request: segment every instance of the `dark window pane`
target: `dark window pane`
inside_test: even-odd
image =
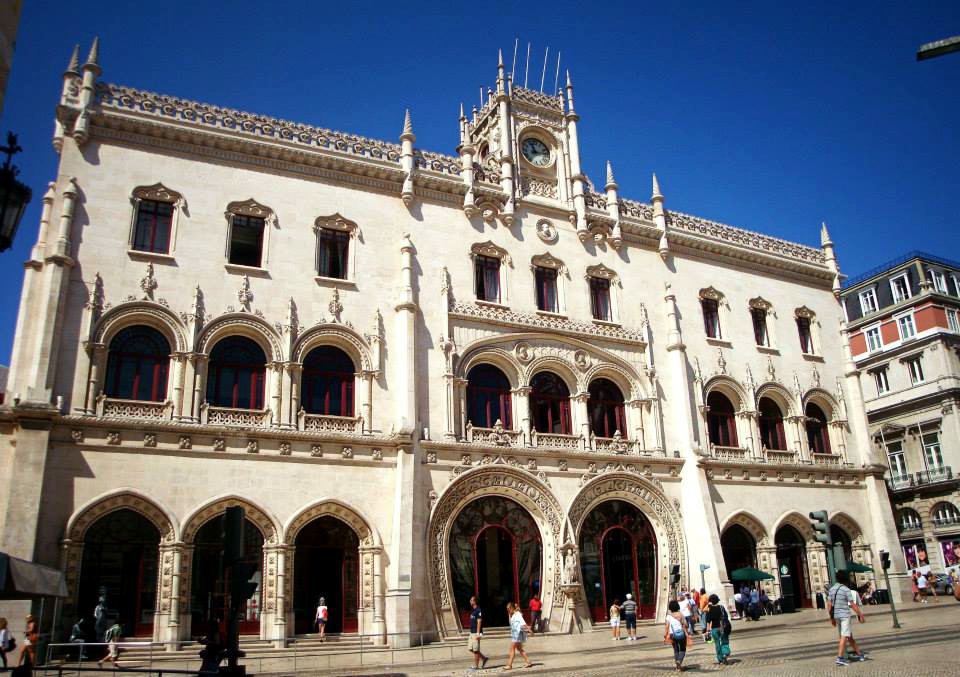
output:
[[[104,381],[104,392],[109,397],[150,401],[164,401],[166,394],[167,374],[170,352],[169,344],[164,336],[158,331],[150,327],[142,326],[133,326],[120,331],[111,341],[108,355],[107,372]]]
[[[231,238],[228,263],[239,265],[261,267],[262,255],[263,232],[265,225],[265,219],[240,215],[232,215]]]
[[[813,351],[812,339],[810,325],[810,319],[805,317],[798,317],[796,319],[802,352],[807,353],[812,353]]]
[[[735,420],[735,411],[733,405],[726,396],[718,392],[711,392],[707,399],[708,410],[707,421],[710,442],[714,445],[736,447],[738,443]]]
[[[169,250],[169,243],[172,221],[173,205],[169,203],[146,200],[141,200],[137,208],[133,247],[135,250],[142,251],[167,254]]]
[[[550,433],[571,434],[570,415],[569,391],[564,381],[554,373],[548,372],[540,372],[531,379],[530,410],[535,429],[539,432]]]
[[[607,321],[612,321],[612,317],[610,299],[610,284],[609,280],[591,277],[590,279],[591,305],[592,315],[595,319]]]
[[[766,448],[776,450],[787,450],[786,442],[784,434],[782,413],[778,405],[769,398],[761,398],[759,405],[759,422],[761,441]]]
[[[558,312],[557,293],[557,271],[554,269],[539,267],[535,267],[535,274],[536,294],[537,306],[539,310],[550,312]]]
[[[343,351],[333,346],[321,346],[311,351],[304,360],[303,373],[302,404],[306,413],[342,416],[354,416],[354,400],[353,393],[355,366],[351,358]]]
[[[350,235],[345,232],[324,228],[320,230],[318,260],[318,275],[325,277],[341,279],[348,279],[348,255]]]
[[[211,351],[208,370],[207,399],[210,405],[217,406],[259,410],[263,409],[266,360],[263,350],[251,339],[240,336],[232,336],[219,341]]]
[[[468,374],[467,397],[468,419],[474,426],[491,428],[499,419],[506,429],[512,429],[511,392],[510,382],[500,370],[490,364],[482,364],[472,368]]]
[[[499,303],[501,299],[500,292],[500,282],[499,278],[501,261],[497,258],[477,255],[475,259],[475,281],[477,300]]]
[[[701,299],[701,303],[703,312],[705,329],[706,335],[711,338],[721,338],[719,320],[718,302],[714,299]]]
[[[767,310],[760,308],[753,308],[751,311],[755,336],[756,345],[765,346],[769,345],[766,321],[767,321]]]
[[[599,378],[592,381],[588,389],[589,397],[587,406],[591,431],[595,435],[601,437],[613,437],[618,430],[625,439],[627,435],[623,395],[618,386],[608,379]]]

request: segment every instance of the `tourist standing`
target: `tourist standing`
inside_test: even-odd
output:
[[[482,611],[475,596],[471,596],[469,601],[471,608],[469,624],[470,631],[468,639],[468,649],[473,655],[473,660],[474,664],[471,670],[475,670],[484,668],[489,658],[482,654],[480,647],[480,641],[482,637]]]
[[[708,597],[708,606],[703,620],[709,627],[710,634],[714,647],[718,664],[725,664],[730,653],[729,640],[729,635],[732,628],[726,609],[720,602],[719,598],[715,593]]]
[[[918,579],[919,573],[917,570],[913,570],[911,577],[911,588],[914,602],[919,602],[919,594]]]
[[[6,654],[15,648],[15,642],[12,634],[8,628],[8,623],[6,618],[0,616],[0,660],[2,660],[3,670],[7,670],[7,661]]]
[[[749,603],[748,610],[750,617],[753,621],[758,621],[760,614],[760,600],[759,591],[755,588],[751,588],[749,595]]]
[[[505,669],[512,669],[513,661],[516,653],[519,653],[523,658],[525,662],[523,668],[528,668],[532,667],[532,663],[524,650],[524,643],[527,638],[527,631],[529,630],[517,605],[511,602],[507,604],[507,609],[511,632],[511,644]]]
[[[744,614],[743,601],[743,597],[742,593],[738,590],[734,595],[734,599],[737,616],[742,618]]]
[[[23,645],[19,656],[18,665],[23,665],[25,660],[31,668],[36,665],[36,644],[39,639],[39,635],[36,622],[32,614],[28,614],[25,618],[26,625],[25,629]]]
[[[837,656],[835,661],[837,665],[845,666],[849,664],[845,656],[846,648],[848,642],[855,653],[855,659],[861,661],[867,660],[866,655],[861,651],[853,637],[851,625],[851,612],[855,613],[860,622],[864,623],[864,616],[849,587],[849,573],[844,570],[840,570],[836,572],[836,582],[828,591],[827,609],[833,626],[838,627],[839,637]]]
[[[612,604],[609,610],[609,615],[612,632],[612,636],[615,641],[620,640],[620,610],[619,599],[615,599]]]
[[[688,593],[682,591],[678,597],[679,609],[684,622],[688,627],[691,635],[696,631],[692,608],[693,606],[692,601]]]
[[[627,593],[624,602],[620,608],[627,631],[628,635],[628,641],[636,641],[637,603],[634,601],[631,593]]]
[[[321,642],[325,642],[326,625],[328,620],[329,610],[324,597],[319,597],[315,621],[318,628],[319,636]]]
[[[682,664],[685,657],[688,641],[691,637],[688,626],[681,612],[680,605],[677,600],[671,600],[668,606],[668,613],[665,620],[665,628],[664,643],[672,645],[675,663],[675,668],[678,672],[683,670]]]
[[[706,642],[712,641],[707,619],[705,615],[710,603],[708,597],[704,588],[701,588],[697,600],[697,608],[702,626],[702,639]]]
[[[529,604],[531,613],[531,635],[541,630],[540,629],[542,614],[542,603],[538,595],[535,594],[532,598]]]

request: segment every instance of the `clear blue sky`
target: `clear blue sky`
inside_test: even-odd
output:
[[[530,79],[538,84],[544,48],[551,47],[550,88],[556,49],[574,79],[584,168],[599,184],[606,159],[612,160],[622,196],[648,200],[652,170],[658,174],[668,207],[809,244],[818,244],[819,223],[828,221],[843,271],[853,275],[913,248],[960,258],[960,53],[918,63],[913,55],[921,43],[960,33],[960,2],[835,2],[495,3],[431,3],[185,2],[173,0],[149,8],[142,3],[27,0],[23,12],[0,131],[16,130],[25,151],[17,161],[35,194],[13,250],[0,255],[0,363],[8,363],[25,260],[36,235],[42,187],[55,176],[57,158],[50,143],[61,76],[74,43],[81,42],[84,57],[94,34],[100,35],[103,80],[379,138],[398,139],[405,107],[411,108],[418,146],[452,154],[458,141],[457,106],[477,100],[479,85],[493,85],[498,47],[510,58],[515,38],[534,43]]]

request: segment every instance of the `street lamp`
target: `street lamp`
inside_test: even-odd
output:
[[[6,159],[0,170],[0,253],[10,248],[25,209],[31,198],[32,193],[31,189],[16,179],[19,169],[12,165],[12,157],[23,149],[17,144],[17,136],[12,133],[8,133],[6,146],[0,146],[0,153],[6,154]]]

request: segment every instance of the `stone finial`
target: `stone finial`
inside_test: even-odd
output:
[[[98,36],[94,38],[84,66],[86,68],[91,67],[97,70],[100,70],[99,57],[99,38]]]
[[[248,275],[244,275],[241,286],[237,293],[237,297],[241,307],[241,310],[245,312],[250,312],[250,305],[252,302],[254,296],[250,288],[249,279]]]
[[[466,120],[466,119],[463,102],[460,102],[460,111],[459,116],[460,120]]]
[[[660,186],[658,180],[657,175],[653,172],[652,179],[652,194],[651,199],[654,200],[660,199],[661,201],[664,197],[661,192]]]
[[[409,109],[406,109],[405,114],[404,120],[403,131],[400,138],[403,139],[406,137],[410,137],[412,141],[416,139],[413,131],[411,115]]]
[[[79,53],[79,44],[76,44],[74,48],[66,70],[64,74],[71,74],[78,75],[80,74]]]
[[[832,241],[825,222],[822,222],[820,234],[821,247],[833,245]]]
[[[611,188],[615,189],[618,187],[614,178],[611,161],[610,163],[609,159],[606,163],[606,182],[605,189],[610,190]]]
[[[566,86],[568,89],[572,89],[572,87],[573,87],[569,70],[566,70]]]
[[[502,53],[502,49],[498,49],[498,67],[502,68],[504,65],[503,57]]]
[[[158,286],[158,283],[154,275],[154,269],[152,263],[148,263],[145,276],[140,280],[139,285],[143,293],[143,300],[154,300],[154,293]]]
[[[341,314],[344,308],[341,302],[338,288],[334,287],[332,291],[331,299],[328,305],[328,309],[332,316],[333,322],[341,322]]]

